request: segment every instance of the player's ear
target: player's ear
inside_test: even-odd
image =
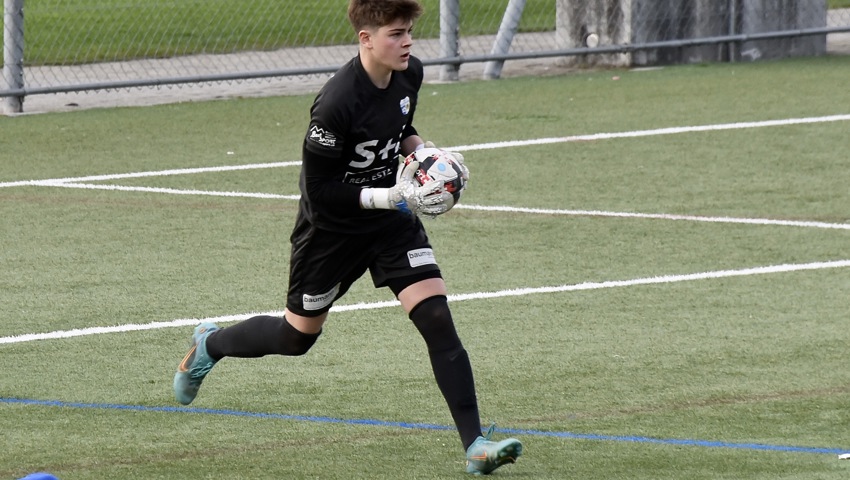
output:
[[[372,35],[370,31],[366,29],[358,31],[359,42],[361,46],[368,48],[372,48]]]

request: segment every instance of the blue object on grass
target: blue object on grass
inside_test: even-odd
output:
[[[37,472],[28,475],[18,480],[60,480],[53,475],[49,473],[43,472]]]

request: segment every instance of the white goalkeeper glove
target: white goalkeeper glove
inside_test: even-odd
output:
[[[469,170],[466,166],[464,161],[464,157],[461,153],[457,152],[453,152],[441,149],[440,149],[452,156],[457,162],[461,168],[464,187],[465,188],[469,180]],[[438,148],[432,141],[427,141],[423,144],[423,148]]]
[[[419,161],[411,161],[402,169],[395,186],[388,188],[365,188],[360,191],[360,206],[365,209],[388,209],[397,210],[416,215],[422,214],[436,216],[448,210],[447,203],[448,192],[443,192],[441,181],[433,180],[421,186],[414,182],[414,175],[419,166]]]

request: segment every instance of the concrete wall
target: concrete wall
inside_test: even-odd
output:
[[[557,0],[556,36],[559,48],[579,48],[584,46],[588,33],[597,33],[600,46],[635,45],[657,42],[824,27],[826,23],[826,0]],[[640,66],[725,61],[742,61],[799,56],[823,55],[826,50],[826,35],[750,41],[739,44],[726,43],[707,45],[657,48],[625,54],[588,55],[566,59],[567,64],[581,65]]]
[[[631,2],[627,0],[557,0],[556,27],[557,48],[566,49],[585,47],[587,36],[594,33],[597,37],[599,46],[628,44],[631,40]],[[630,54],[603,54],[569,57],[564,59],[565,64],[590,66],[595,65],[624,66],[630,64]]]
[[[632,28],[633,35],[632,40],[633,44],[724,35],[728,30],[728,19],[727,0],[630,0],[633,5]],[[722,60],[722,46],[716,45],[697,46],[676,48],[662,48],[635,52],[632,59],[632,65],[650,65],[705,62]]]
[[[756,2],[749,0],[737,0],[741,4],[736,19],[739,31],[745,33],[757,33],[789,29],[818,28],[826,27],[827,17],[826,1],[800,0],[760,0]],[[822,55],[826,53],[826,35],[744,42],[734,56],[735,60],[752,60],[793,56]],[[772,12],[766,16],[764,12]]]

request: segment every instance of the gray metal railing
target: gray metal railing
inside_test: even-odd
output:
[[[701,0],[693,2],[674,0],[509,0],[486,2],[488,7],[467,18],[459,0],[421,0],[439,12],[439,34],[433,38],[417,39],[416,53],[429,66],[440,66],[439,79],[454,82],[466,64],[484,63],[483,78],[499,78],[504,62],[525,59],[546,59],[572,66],[631,66],[716,61],[741,61],[832,53],[829,45],[838,44],[844,53],[850,53],[850,10],[827,10],[824,0],[788,0],[779,11],[771,0]],[[107,1],[77,0],[71,4],[51,0],[62,7],[67,18],[88,18],[92,24],[67,21],[76,28],[49,28],[51,1],[42,0],[29,9],[23,0],[4,0],[3,71],[0,90],[6,113],[22,112],[25,97],[43,94],[173,86],[188,89],[201,84],[327,76],[356,53],[356,44],[331,38],[296,39],[285,35],[298,32],[269,32],[269,40],[252,49],[236,35],[219,39],[230,29],[227,0],[209,1],[205,19],[216,19],[208,30],[165,11],[160,19],[143,3],[122,4],[117,14]],[[254,1],[259,7],[250,31],[276,19],[282,24],[304,13],[298,7],[338,13],[326,21],[345,25],[344,7],[339,0],[316,0],[297,2]],[[161,38],[145,27],[166,21],[171,22],[163,35],[211,37],[188,55],[183,46],[142,48],[146,45],[177,44],[179,39]],[[79,51],[49,52],[43,47],[54,44],[59,46],[80,44]],[[124,21],[112,30],[105,19],[120,13]],[[127,40],[120,34],[134,25],[139,36]],[[84,35],[99,40],[87,43],[79,38]],[[128,41],[132,50],[142,54],[126,54]],[[79,61],[95,51],[91,61]],[[285,43],[285,48],[268,47]],[[37,49],[38,59],[30,52]]]

